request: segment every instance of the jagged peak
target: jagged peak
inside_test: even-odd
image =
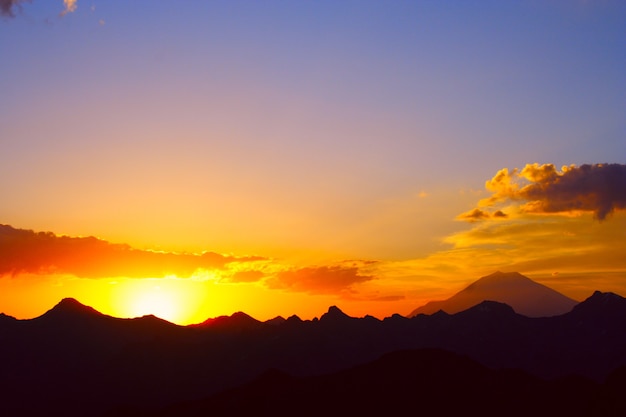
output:
[[[486,300],[460,313],[469,312],[476,312],[492,314],[510,314],[514,315],[516,314],[513,308],[507,304],[495,301],[490,300]]]
[[[85,305],[81,303],[77,300],[73,298],[64,298],[58,303],[50,310],[45,314],[51,313],[76,314],[80,314],[103,315],[93,308],[89,306]]]
[[[294,315],[289,316],[287,319],[288,322],[302,322],[302,319],[298,316],[294,314]]]
[[[603,292],[596,290],[586,301],[592,300],[596,300],[600,301],[607,302],[618,300],[624,300],[624,297],[612,292]]]
[[[439,309],[439,310],[431,315],[434,317],[448,317],[451,315],[441,309]]]
[[[147,314],[142,316],[133,318],[132,320],[140,320],[156,322],[161,322],[172,323],[167,320],[157,316],[153,314]]]
[[[574,307],[573,311],[586,311],[591,309],[602,310],[610,309],[614,307],[623,306],[626,308],[626,299],[618,294],[611,292],[602,292],[596,290],[592,295]]]
[[[236,327],[238,328],[256,326],[262,323],[249,315],[241,311],[238,311],[229,316],[224,315],[213,318],[206,319],[205,321],[193,326],[202,326],[225,327]]]
[[[4,313],[0,313],[0,320],[14,321],[18,321],[17,320],[15,317],[8,315]]]
[[[264,323],[272,325],[280,325],[286,322],[286,319],[280,315],[265,321]]]
[[[257,322],[259,321],[246,313],[241,311],[237,311],[230,316],[231,319],[239,321],[252,321]]]
[[[378,322],[382,321],[374,316],[368,314],[363,317],[363,320],[366,320],[372,322]]]
[[[336,306],[330,306],[327,312],[328,313],[323,314],[320,320],[324,321],[331,320],[341,320],[350,319],[351,317],[347,315],[340,309]]]

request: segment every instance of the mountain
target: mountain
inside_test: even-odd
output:
[[[486,300],[501,302],[509,305],[518,313],[530,317],[546,317],[560,315],[570,311],[578,302],[544,285],[540,284],[517,272],[504,273],[499,271],[481,278],[448,299],[441,301],[432,301],[412,311],[408,317],[412,317],[421,314],[432,314],[440,310],[453,314],[467,309]]]
[[[332,323],[341,324],[354,319],[346,314],[340,309],[336,306],[331,306],[326,313],[321,316],[319,320],[323,323]]]
[[[607,319],[617,319],[626,318],[626,299],[614,293],[596,291],[584,302],[576,305],[572,311],[572,315],[581,317]]]
[[[289,402],[290,386],[308,408],[334,397],[321,386],[308,383],[325,375],[338,375],[397,351],[437,349],[463,356],[498,373],[513,369],[547,381],[577,374],[600,384],[615,370],[626,365],[626,300],[617,294],[596,292],[568,313],[559,316],[532,318],[518,314],[508,305],[493,301],[485,301],[456,314],[440,313],[409,318],[397,315],[384,319],[350,317],[336,307],[331,307],[320,319],[302,320],[294,315],[283,321],[259,322],[241,312],[204,325],[178,326],[151,316],[132,319],[121,319],[104,315],[73,300],[64,301],[42,316],[31,320],[1,319],[0,324],[0,415],[33,417],[44,416],[99,416],[112,409],[161,410],[236,390],[263,374],[272,390],[265,392],[263,399],[252,397],[251,401]],[[354,389],[363,393],[359,405],[366,407],[378,395],[382,398],[395,395],[394,371],[381,378],[381,386],[369,381],[366,373],[361,376],[366,386],[359,386],[360,377],[353,380]],[[421,390],[428,390],[428,378],[416,369],[412,375],[418,385],[412,385],[417,392],[402,391],[398,401],[406,395],[428,402],[431,394],[420,395]],[[485,385],[477,404],[487,404],[499,397],[492,385]],[[457,391],[442,384],[436,389],[453,399]],[[480,387],[481,378],[464,382],[464,387]],[[437,368],[444,376],[450,369],[445,359]],[[340,391],[348,382],[341,377],[335,388]],[[623,372],[612,379],[619,382],[626,379]],[[248,401],[249,397],[237,397],[232,401]],[[367,391],[370,382],[378,394]],[[405,376],[398,376],[399,381],[412,381]],[[572,399],[579,395],[572,390]],[[552,415],[564,415],[557,410]]]
[[[37,319],[40,320],[73,320],[78,318],[97,317],[103,317],[104,315],[91,307],[87,306],[72,298],[64,298],[56,305]]]
[[[222,329],[227,329],[235,331],[239,331],[248,329],[252,329],[261,327],[263,323],[243,312],[236,312],[229,316],[221,316],[213,318],[210,318],[199,324],[191,325],[194,327],[210,327]]]
[[[113,410],[105,417],[159,417],[224,416],[367,416],[406,415],[408,410],[419,409],[419,415],[438,416],[479,415],[484,417],[517,416],[549,417],[563,415],[574,417],[622,415],[626,412],[626,398],[622,395],[626,387],[625,368],[615,371],[605,383],[599,384],[583,378],[547,380],[519,371],[489,369],[465,356],[437,349],[418,349],[392,352],[370,362],[337,372],[318,376],[296,377],[275,369],[269,370],[250,382],[238,387],[198,400],[173,404],[161,409],[152,411],[129,407]]]

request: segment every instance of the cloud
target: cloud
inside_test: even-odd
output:
[[[480,209],[476,208],[468,212],[460,214],[456,219],[463,220],[470,222],[474,222],[482,220],[488,219],[492,216],[490,214]]]
[[[453,245],[451,249],[431,255],[426,261],[432,265],[444,264],[461,266],[457,270],[483,270],[509,268],[514,270],[530,272],[538,271],[551,273],[555,270],[568,271],[591,271],[624,270],[623,254],[626,250],[626,242],[623,238],[626,225],[626,211],[616,212],[611,222],[592,223],[592,213],[586,213],[578,217],[554,215],[537,216],[523,216],[512,221],[478,223],[469,230],[458,232],[446,238],[446,243]]]
[[[372,301],[389,302],[393,302],[403,300],[406,298],[404,295],[390,295],[388,296],[383,296],[372,298]]]
[[[0,0],[0,14],[1,16],[10,17],[14,17],[15,15],[14,10],[15,8],[19,8],[21,3],[23,3],[27,0]]]
[[[507,214],[500,210],[498,210],[492,213],[476,208],[469,211],[461,214],[456,217],[457,220],[462,220],[467,221],[471,223],[489,219],[503,219],[508,218]]]
[[[402,295],[387,295],[385,296],[374,296],[365,298],[365,300],[369,301],[382,302],[395,302],[400,301],[406,299],[406,296]]]
[[[369,275],[361,275],[358,267],[328,266],[321,266],[319,267],[310,267],[280,272],[265,281],[266,285],[271,289],[284,289],[297,292],[305,292],[315,294],[337,294],[343,291],[349,291],[352,285],[369,281],[375,278]]]
[[[29,2],[32,0],[0,0],[0,15],[7,17],[15,17],[15,9],[20,8],[22,3]],[[60,16],[64,16],[69,13],[76,11],[78,4],[78,0],[63,0],[64,10],[60,14]]]
[[[199,254],[156,252],[136,249],[124,244],[113,244],[94,237],[78,237],[58,236],[50,232],[35,232],[31,230],[16,229],[7,225],[0,225],[0,275],[17,275],[22,273],[41,274],[59,273],[72,275],[83,278],[130,277],[161,277],[169,275],[176,275],[180,277],[190,277],[197,269],[220,269],[231,263],[240,262],[251,262],[265,259],[258,257],[233,257],[211,252]]]
[[[491,179],[485,182],[486,189],[492,192],[491,196],[479,202],[479,208],[460,215],[459,219],[473,222],[495,218],[503,218],[507,215],[500,210],[490,213],[484,208],[507,203],[516,203],[522,213],[545,214],[557,213],[566,214],[585,212],[592,212],[595,218],[601,221],[616,210],[626,209],[626,164],[585,164],[580,166],[572,165],[562,167],[560,171],[552,164],[526,164],[522,170],[514,169],[510,171],[506,168],[501,170]]]
[[[77,4],[77,0],[63,0],[64,5],[65,9],[59,14],[62,16],[66,15],[66,14],[74,12],[77,8],[78,6]]]
[[[500,210],[496,210],[492,215],[493,218],[507,218],[508,216],[507,214]]]
[[[261,271],[255,270],[247,270],[243,271],[237,271],[230,277],[224,280],[227,282],[234,283],[246,283],[257,282],[261,280],[265,277],[265,273]]]

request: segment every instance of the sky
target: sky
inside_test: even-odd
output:
[[[296,314],[303,318],[319,317],[333,304],[352,316],[406,314],[427,301],[449,297],[477,279],[496,271],[517,271],[580,301],[599,290],[626,294],[626,4],[619,0],[467,1],[244,1],[0,0],[0,311],[19,318],[39,316],[64,297],[72,297],[107,314],[125,318],[151,313],[182,325],[242,310],[258,319]]]

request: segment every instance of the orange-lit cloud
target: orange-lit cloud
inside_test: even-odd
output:
[[[298,292],[305,292],[315,294],[338,294],[345,291],[350,291],[352,285],[369,281],[375,278],[370,275],[361,275],[358,267],[330,266],[322,266],[318,267],[309,267],[298,269],[283,271],[268,279],[265,282],[268,287],[272,289],[283,289]]]
[[[521,212],[539,214],[556,213],[567,214],[585,212],[592,212],[595,218],[601,221],[616,210],[626,209],[626,164],[589,164],[564,166],[560,171],[552,164],[535,164],[526,164],[522,170],[514,169],[510,171],[506,168],[499,171],[492,179],[485,183],[486,189],[492,192],[491,196],[479,202],[479,207],[492,207],[506,203],[519,204]],[[502,211],[497,211],[492,214],[482,208],[477,208],[458,217],[471,222],[506,216]]]
[[[353,298],[359,293],[352,286],[374,280],[373,274],[363,272],[375,269],[377,261],[347,261],[329,266],[297,267],[282,262],[255,256],[228,256],[212,252],[199,254],[159,252],[135,249],[125,244],[115,244],[93,237],[78,237],[58,236],[50,232],[35,232],[31,230],[17,229],[7,225],[0,225],[0,275],[70,275],[80,278],[161,278],[172,276],[182,278],[191,277],[198,281],[208,280],[224,284],[249,284],[260,283],[263,288],[317,294],[345,296],[350,293]],[[385,294],[379,300],[390,300]]]
[[[136,249],[124,244],[114,244],[92,237],[77,237],[58,236],[50,232],[35,232],[30,230],[16,229],[7,225],[0,225],[0,275],[27,273],[45,274],[50,273],[68,274],[83,278],[126,277],[160,277],[171,275],[182,277],[190,277],[197,269],[220,269],[231,263],[257,261],[264,259],[259,257],[233,257],[211,252],[199,254],[156,252]]]
[[[78,6],[77,4],[77,0],[63,0],[64,5],[65,9],[62,11],[60,15],[63,16],[76,10]]]
[[[257,282],[261,280],[266,276],[264,272],[256,270],[245,270],[243,271],[239,271],[235,272],[232,276],[226,279],[227,282],[236,283],[244,283]]]

